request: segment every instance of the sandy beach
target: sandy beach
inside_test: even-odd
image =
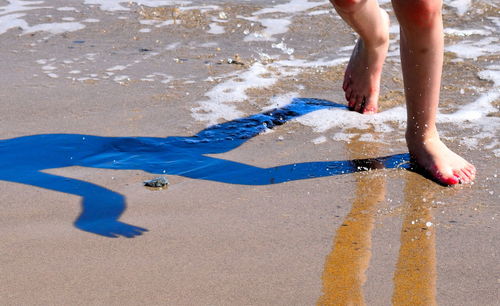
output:
[[[391,46],[384,71],[379,115],[365,116],[346,110],[341,86],[343,73],[356,38],[325,1],[150,1],[124,2],[116,0],[40,1],[0,0],[0,208],[0,305],[500,305],[499,153],[500,57],[498,3],[483,0],[467,5],[445,0],[446,54],[438,128],[449,147],[474,163],[479,173],[474,184],[446,188],[407,168],[408,158],[404,139],[405,113],[399,52],[398,25],[387,1],[380,1],[391,14]],[[168,188],[155,190],[144,187],[142,182],[161,176],[168,178]]]

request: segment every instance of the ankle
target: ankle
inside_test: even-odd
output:
[[[379,36],[373,35],[368,40],[362,37],[359,39],[360,49],[362,53],[364,53],[368,61],[373,64],[378,64],[380,70],[386,57],[389,41],[388,37]]]
[[[409,147],[420,146],[428,144],[436,141],[440,141],[440,138],[436,128],[432,126],[432,128],[428,127],[426,130],[418,129],[420,128],[414,129],[407,129],[405,136],[407,143]]]

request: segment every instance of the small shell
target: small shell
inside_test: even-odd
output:
[[[160,188],[164,188],[168,186],[169,182],[167,178],[165,177],[159,177],[154,179],[146,181],[143,182],[145,187]]]

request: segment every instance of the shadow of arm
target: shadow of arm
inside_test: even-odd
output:
[[[82,197],[82,211],[74,223],[77,228],[92,233],[108,237],[115,237],[122,236],[130,238],[143,233],[146,229],[134,226],[118,221],[119,218],[126,208],[125,197],[110,190],[97,185],[79,180],[59,176],[36,171],[30,172],[22,172],[6,180],[20,183],[75,195]]]
[[[271,129],[293,119],[314,111],[331,108],[346,108],[346,106],[325,100],[305,98],[294,98],[291,103],[283,107],[269,111],[211,126],[201,131],[196,135],[189,138],[189,141],[201,143],[205,154],[213,154],[227,152],[239,146],[249,139],[261,133],[267,129]]]

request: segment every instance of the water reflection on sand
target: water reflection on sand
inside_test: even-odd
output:
[[[372,233],[375,223],[377,210],[385,199],[386,189],[386,177],[376,172],[356,173],[356,190],[351,209],[336,232],[333,242],[332,251],[327,255],[322,276],[322,295],[316,304],[321,305],[366,305],[363,291],[363,286],[367,279],[366,272],[370,264],[372,243]],[[407,175],[404,188],[403,221],[400,238],[400,248],[393,278],[394,286],[392,301],[392,305],[436,305],[436,257],[435,234],[431,205],[433,198],[432,191],[427,191],[423,196],[421,188],[414,188],[411,179],[411,175]],[[377,144],[373,143],[363,146],[363,150],[367,149],[373,153],[378,153]],[[350,150],[356,153],[358,143],[352,142]]]

